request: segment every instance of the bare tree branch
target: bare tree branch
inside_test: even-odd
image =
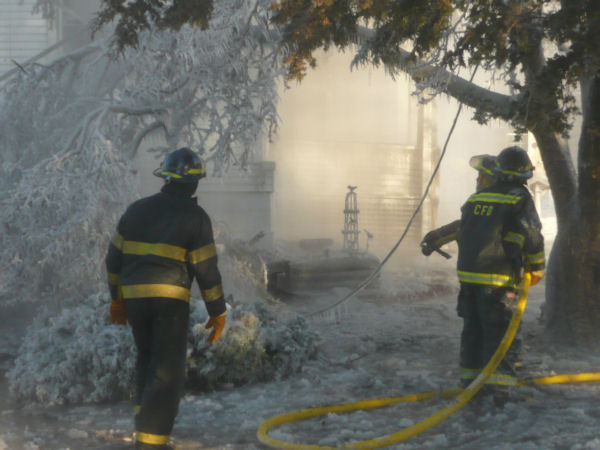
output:
[[[417,83],[436,80],[436,87],[445,93],[455,98],[460,102],[477,110],[490,114],[495,117],[503,119],[509,122],[516,119],[513,105],[518,101],[518,97],[501,94],[479,86],[442,68],[433,65],[420,60],[409,52],[401,48],[396,48],[392,61],[386,61],[390,69],[395,70],[399,69],[407,74]],[[375,31],[362,26],[357,26],[357,32],[360,39],[367,41],[375,37]]]

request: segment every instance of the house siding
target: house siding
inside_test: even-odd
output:
[[[18,63],[23,63],[57,41],[57,31],[50,28],[49,23],[41,17],[41,14],[31,14],[36,0],[0,0],[0,75],[15,67],[13,60]]]

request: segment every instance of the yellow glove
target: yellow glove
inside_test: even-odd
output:
[[[218,340],[224,328],[226,320],[226,312],[220,315],[215,317],[210,317],[205,327],[207,329],[213,328],[213,329],[207,340],[209,343],[214,344]]]
[[[530,284],[532,286],[536,285],[544,276],[545,273],[544,270],[537,270],[539,271],[534,271],[530,272],[531,279]]]
[[[127,325],[127,311],[125,302],[121,300],[115,300],[113,299],[110,306],[110,323],[118,325]]]

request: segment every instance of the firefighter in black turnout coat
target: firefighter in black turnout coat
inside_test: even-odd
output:
[[[517,145],[502,150],[496,159],[494,170],[495,182],[470,196],[462,208],[462,215],[456,234],[458,249],[457,271],[460,284],[457,310],[459,316],[463,318],[460,353],[461,378],[465,387],[475,378],[491,358],[505,333],[517,303],[517,291],[524,272],[531,273],[531,285],[535,284],[543,277],[545,264],[544,245],[540,221],[526,183],[534,169],[526,152]],[[487,383],[493,385],[494,403],[501,408],[508,398],[508,387],[516,382],[514,368],[517,356],[517,350],[514,344]]]
[[[204,162],[189,148],[183,148],[168,154],[161,168],[153,172],[166,180],[160,193],[139,200],[130,205],[118,223],[117,230],[109,246],[106,263],[112,300],[110,311],[111,323],[123,324],[130,323],[138,352],[136,371],[137,380],[135,425],[136,429],[136,448],[149,449],[166,449],[177,412],[184,385],[191,282],[196,278],[210,318],[206,326],[213,329],[208,341],[215,343],[225,326],[226,310],[210,218],[192,196],[197,188],[198,180],[205,176]]]

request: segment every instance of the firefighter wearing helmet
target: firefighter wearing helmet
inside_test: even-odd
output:
[[[460,349],[460,367],[462,384],[466,386],[472,382],[486,365],[497,348],[505,333],[518,300],[517,291],[524,271],[531,273],[531,285],[536,284],[544,276],[545,258],[541,223],[526,184],[534,169],[526,151],[516,145],[502,150],[492,163],[486,166],[486,172],[494,180],[486,186],[478,186],[477,192],[470,196],[463,206],[461,220],[454,224],[454,236],[458,245],[457,271],[460,284],[457,309],[458,314],[463,320]],[[496,407],[502,407],[509,398],[509,386],[515,379],[515,366],[518,356],[518,339],[516,339],[497,369],[487,382],[492,386],[483,390],[483,394],[491,393]],[[435,249],[440,242],[439,238],[428,245]]]
[[[159,193],[139,200],[130,205],[119,221],[106,256],[106,265],[111,296],[110,323],[123,325],[130,324],[137,349],[136,384],[135,447],[141,449],[171,449],[168,443],[184,386],[191,281],[196,278],[210,318],[205,327],[213,329],[208,339],[212,344],[219,338],[225,325],[226,309],[211,222],[206,212],[198,204],[194,195],[200,179],[206,176],[204,161],[189,148],[181,148],[167,155],[162,166],[153,172],[166,182]]]
[[[488,362],[503,338],[518,300],[518,287],[525,272],[531,273],[531,285],[537,284],[544,274],[545,263],[544,242],[541,232],[541,223],[531,195],[526,186],[528,179],[532,177],[534,168],[526,151],[517,145],[502,150],[497,156],[494,171],[497,182],[471,196],[463,206],[460,227],[457,236],[458,250],[457,272],[461,287],[458,302],[458,313],[463,319],[460,362],[464,383],[469,384]],[[495,406],[502,407],[509,398],[509,387],[515,379],[515,366],[518,356],[518,340],[511,347],[490,379]]]

